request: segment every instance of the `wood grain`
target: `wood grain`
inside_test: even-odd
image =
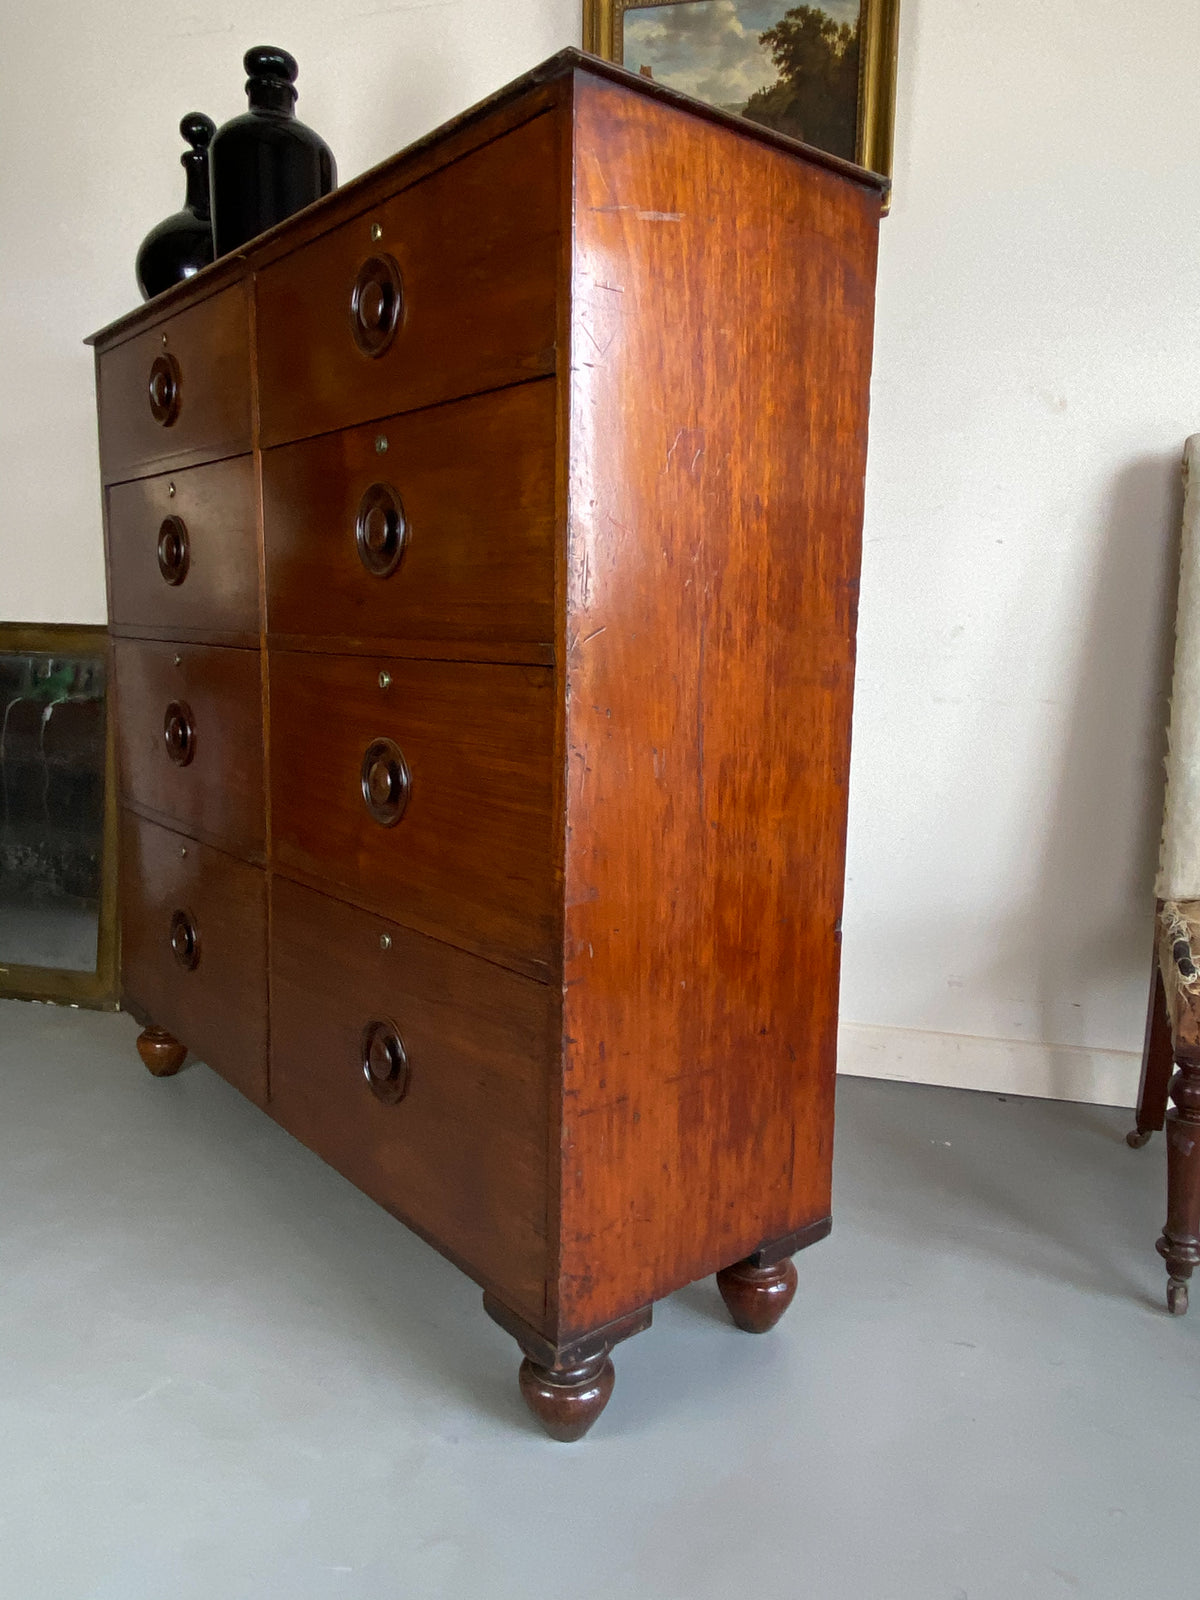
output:
[[[593,1325],[748,1255],[762,1243],[829,1215],[841,896],[879,196],[754,140],[674,113],[654,100],[581,73],[575,98],[575,251],[571,292],[569,525],[561,647],[566,668],[565,772],[564,1097],[559,1335]]]
[[[275,865],[279,870],[342,894],[354,903],[532,976],[545,978],[557,965],[553,908],[552,787],[553,676],[543,668],[272,652],[270,658],[272,723],[271,776]],[[368,746],[382,738],[398,744],[411,771],[411,796],[398,825],[384,828],[371,818],[361,791],[361,763]]]
[[[543,1320],[546,1276],[546,1080],[558,1021],[551,989],[278,877],[272,889],[271,1050],[272,1113],[287,1129],[383,1205],[435,1242],[478,1280],[539,1324]],[[409,1087],[399,1104],[384,1105],[363,1081],[362,1029],[377,1018],[394,1020],[409,1058]]]
[[[184,305],[167,323],[145,328],[97,357],[97,381],[101,467],[105,483],[247,452],[251,447],[248,311],[245,290],[239,283],[195,304]],[[164,351],[173,356],[180,370],[179,418],[168,427],[156,422],[151,410],[148,387],[152,364]]]
[[[133,628],[158,637],[257,646],[259,627],[257,508],[253,456],[245,455],[216,463],[110,486],[106,493],[111,630],[119,634]],[[182,581],[174,584],[165,578],[157,555],[163,522],[177,517],[186,529],[187,567]]]
[[[268,451],[262,457],[269,633],[324,639],[458,641],[484,647],[491,642],[549,644],[553,636],[555,385],[545,380]],[[392,485],[403,509],[408,535],[398,567],[384,579],[365,570],[354,535],[361,497],[375,483]]]
[[[262,443],[266,447],[553,372],[558,218],[553,178],[558,135],[557,120],[546,114],[465,157],[262,270],[257,279],[258,352]],[[359,269],[367,258],[385,254],[395,259],[403,281],[404,309],[401,331],[378,359],[362,353],[351,332],[350,299]]]
[[[263,744],[260,660],[259,651],[183,644],[115,639],[113,646],[118,712],[119,778],[123,799],[161,820],[172,822],[193,836],[260,862],[265,855]],[[185,766],[171,761],[164,736],[164,717],[172,704],[184,704],[191,713],[195,754]]]
[[[145,1014],[257,1104],[265,1105],[267,1083],[266,882],[263,870],[125,811],[121,823],[122,959],[123,1004],[138,1013]],[[180,908],[188,912],[198,930],[200,953],[194,968],[181,966],[171,947],[171,918]]]

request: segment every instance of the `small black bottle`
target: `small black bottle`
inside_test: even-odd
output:
[[[322,139],[294,116],[298,62],[283,49],[264,46],[251,49],[244,56],[250,110],[224,124],[214,136],[210,153],[211,201],[216,254],[222,256],[331,191],[336,186],[336,168],[332,152]]]
[[[186,172],[186,196],[184,208],[160,222],[143,240],[136,257],[136,276],[143,298],[149,299],[175,284],[192,276],[213,260],[214,248],[210,208],[209,173],[209,146],[215,131],[215,123],[205,115],[193,111],[180,122],[180,132],[191,148],[179,158]]]

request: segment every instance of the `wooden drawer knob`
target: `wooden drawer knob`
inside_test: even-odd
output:
[[[200,961],[200,939],[198,930],[190,913],[180,908],[173,913],[170,931],[170,940],[172,952],[177,962],[186,970],[194,970]]]
[[[363,1075],[373,1094],[384,1104],[395,1104],[402,1100],[408,1088],[409,1066],[406,1051],[398,1029],[389,1020],[375,1020],[363,1029],[361,1050]]]
[[[176,701],[169,704],[164,715],[163,732],[168,758],[178,766],[187,766],[195,755],[195,736],[191,710],[185,703]]]
[[[158,537],[157,556],[160,574],[167,583],[173,586],[181,584],[187,575],[190,563],[190,546],[187,528],[181,518],[173,515],[165,518],[161,524]]]
[[[403,312],[403,292],[398,265],[390,255],[379,255],[367,259],[360,268],[352,291],[350,309],[351,329],[357,346],[362,353],[371,357],[381,356],[391,344],[401,323]]]
[[[179,366],[173,355],[164,352],[157,355],[151,367],[149,379],[149,397],[151,412],[156,422],[165,427],[173,424],[178,416],[180,407],[181,375]]]
[[[361,498],[356,520],[356,541],[359,558],[366,571],[376,577],[385,578],[391,575],[398,566],[407,543],[408,529],[402,505],[396,491],[382,482],[369,486]]]
[[[375,821],[386,827],[394,826],[401,820],[407,805],[411,787],[411,776],[401,749],[391,739],[381,738],[371,742],[364,755],[361,767],[361,791],[368,811]]]

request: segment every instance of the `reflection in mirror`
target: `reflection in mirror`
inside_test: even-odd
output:
[[[104,837],[105,775],[105,656],[25,651],[0,654],[0,964],[88,972],[97,968]]]

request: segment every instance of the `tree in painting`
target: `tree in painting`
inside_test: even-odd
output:
[[[779,81],[752,94],[742,113],[749,119],[852,160],[856,149],[860,26],[837,22],[818,6],[802,5],[789,9],[779,22],[759,35],[762,44],[768,49],[779,72]]]

